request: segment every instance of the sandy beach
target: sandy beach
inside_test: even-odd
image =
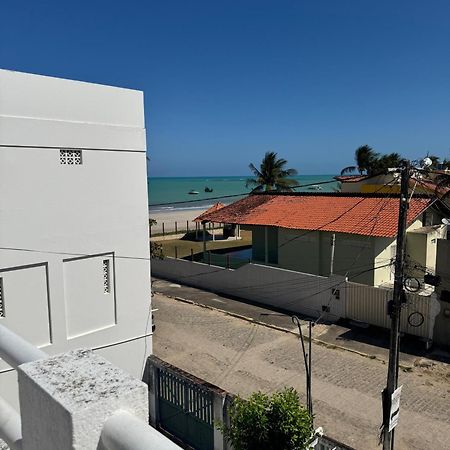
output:
[[[157,225],[152,227],[152,233],[162,233],[162,225],[164,222],[164,228],[165,232],[175,232],[175,222],[177,222],[177,230],[186,231],[188,221],[190,230],[195,230],[195,223],[192,221],[208,208],[203,208],[198,209],[180,210],[159,211],[149,212],[149,218],[157,220]]]

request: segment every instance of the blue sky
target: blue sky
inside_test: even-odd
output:
[[[246,175],[249,162],[258,163],[266,151],[275,150],[302,174],[331,174],[352,163],[355,147],[367,143],[380,152],[397,151],[410,158],[418,158],[428,151],[450,158],[450,4],[447,0],[371,1],[362,0],[230,1],[207,0],[97,1],[32,0],[0,3],[0,67],[9,69],[133,88],[144,90],[151,176]]]

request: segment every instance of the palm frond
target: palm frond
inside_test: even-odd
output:
[[[358,169],[358,167],[354,166],[348,166],[341,170],[340,176],[341,175],[350,174],[356,172]]]

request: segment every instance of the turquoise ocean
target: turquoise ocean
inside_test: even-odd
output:
[[[245,186],[248,176],[223,176],[219,177],[149,177],[148,182],[149,204],[150,211],[162,211],[198,209],[200,208],[205,209],[217,202],[228,204],[241,198],[249,193],[250,189]],[[302,175],[294,177],[298,184],[313,184],[331,180],[333,179],[334,175]],[[321,189],[316,192],[332,192],[337,186],[337,182],[320,185]],[[306,187],[304,188],[297,188],[296,191],[315,192],[314,189]],[[222,196],[236,196],[234,197],[215,199]],[[205,192],[206,187],[212,189],[212,192]],[[197,191],[199,194],[189,194],[190,191]]]

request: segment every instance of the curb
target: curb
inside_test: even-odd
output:
[[[252,318],[211,306],[199,303],[192,300],[183,298],[178,296],[174,296],[155,290],[152,293],[161,295],[174,300],[218,312],[252,323],[283,332],[298,336],[298,333],[293,330],[259,321]],[[387,361],[379,356],[359,351],[335,344],[329,343],[320,339],[312,337],[311,341],[317,344],[330,349],[336,349],[352,353],[372,360],[376,360],[387,365]],[[407,365],[399,363],[399,368],[405,371],[412,371],[415,365]],[[309,340],[307,336],[303,337],[307,341]]]

